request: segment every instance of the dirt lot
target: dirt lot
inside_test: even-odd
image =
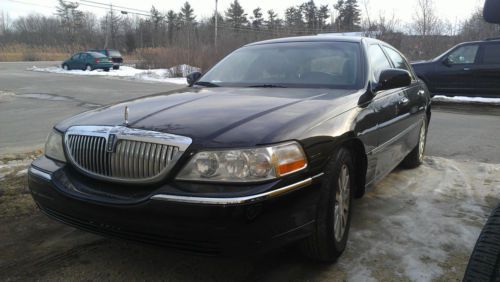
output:
[[[294,246],[260,257],[240,259],[200,257],[177,253],[161,248],[99,237],[63,225],[49,219],[38,211],[28,193],[25,167],[38,152],[1,159],[0,167],[0,250],[0,280],[138,280],[272,280],[383,281],[456,281],[461,280],[469,254],[491,208],[497,204],[500,185],[500,165],[431,157],[426,158],[425,165],[415,170],[397,170],[367,193],[364,198],[355,202],[351,237],[346,252],[336,264],[330,265],[312,263],[300,256]]]

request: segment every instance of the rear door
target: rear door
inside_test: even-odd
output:
[[[459,46],[451,51],[438,62],[437,63],[433,77],[429,78],[435,86],[435,94],[449,94],[453,95],[470,94],[475,92],[475,79],[474,70],[477,65],[479,50],[479,44],[468,44]]]
[[[474,71],[476,76],[476,84],[477,92],[473,94],[480,96],[493,96],[500,97],[500,41],[493,42],[482,43],[479,62],[477,66]]]

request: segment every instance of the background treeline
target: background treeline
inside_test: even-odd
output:
[[[116,7],[112,9],[108,4],[92,1],[79,0],[76,2],[60,1],[53,15],[34,14],[10,20],[5,12],[0,13],[0,60],[46,60],[61,59],[70,53],[91,48],[115,48],[140,61],[143,67],[168,67],[185,63],[207,69],[218,60],[233,50],[249,42],[279,37],[294,36],[336,32],[362,32],[366,35],[385,40],[401,50],[412,60],[429,59],[439,54],[458,42],[488,38],[500,35],[500,26],[484,23],[481,11],[471,11],[470,18],[458,23],[450,23],[440,19],[434,8],[433,0],[414,0],[408,5],[414,8],[414,18],[403,21],[396,16],[372,15],[369,0],[337,0],[333,6],[318,5],[312,0],[287,8],[282,15],[272,10],[264,11],[257,7],[250,11],[244,10],[238,1],[234,0],[225,11],[220,11],[217,16],[218,27],[217,42],[215,42],[215,15],[209,18],[197,18],[191,5],[187,2],[177,10],[159,11],[153,6],[149,11],[129,10]],[[83,10],[90,2],[97,8],[107,9],[105,16],[99,17]],[[365,10],[365,18],[361,18],[361,10]]]

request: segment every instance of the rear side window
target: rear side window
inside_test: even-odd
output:
[[[487,44],[483,46],[484,51],[483,54],[483,64],[500,64],[500,44]]]
[[[475,61],[479,46],[477,45],[468,45],[466,46],[462,46],[451,52],[449,56],[447,58],[448,63],[453,65],[454,64],[473,64]]]
[[[383,70],[392,68],[392,67],[384,53],[379,45],[371,45],[368,51],[373,74],[374,81],[378,81],[380,74]]]
[[[80,54],[78,53],[79,54],[74,54],[71,59],[74,60],[80,59],[79,58]]]

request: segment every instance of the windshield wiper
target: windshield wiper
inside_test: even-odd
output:
[[[196,85],[197,85],[209,87],[220,87],[220,85],[210,82],[204,81],[199,81],[193,84]]]
[[[262,84],[258,85],[253,85],[247,87],[256,88],[287,88],[287,86],[276,84]]]

